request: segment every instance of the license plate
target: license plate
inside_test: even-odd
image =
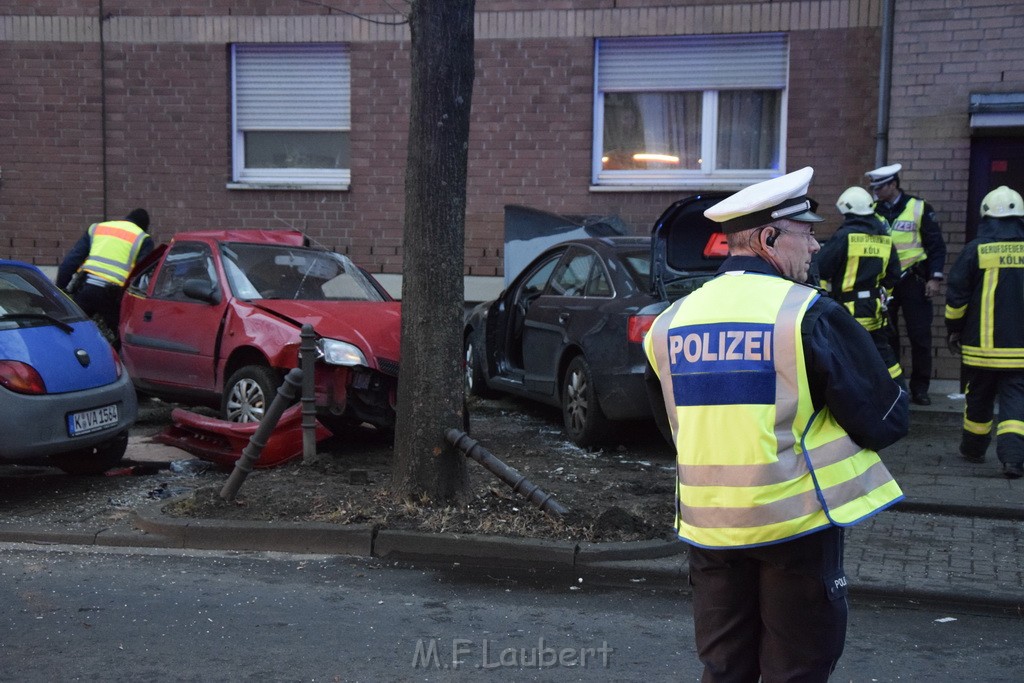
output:
[[[67,418],[68,434],[73,437],[88,434],[118,424],[118,407],[116,403],[91,410],[68,414]]]

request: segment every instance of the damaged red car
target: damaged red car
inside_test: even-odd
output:
[[[394,426],[400,339],[400,306],[373,277],[343,255],[310,246],[307,237],[296,231],[228,230],[180,233],[156,249],[130,278],[122,304],[120,328],[122,358],[137,389],[144,394],[176,401],[219,408],[223,419],[235,422],[259,421],[288,370],[298,367],[301,325],[309,323],[316,333],[315,395],[318,419],[333,431],[364,422],[387,430]]]

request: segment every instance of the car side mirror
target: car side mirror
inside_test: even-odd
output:
[[[219,302],[219,298],[215,286],[207,280],[196,278],[192,278],[185,281],[182,288],[182,293],[187,297],[211,304],[215,304]]]

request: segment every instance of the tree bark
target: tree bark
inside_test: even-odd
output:
[[[469,488],[465,458],[445,441],[446,429],[462,427],[464,406],[462,332],[464,304],[463,278],[467,159],[471,99],[474,75],[473,26],[475,0],[413,0],[410,13],[411,49],[411,102],[403,232],[402,347],[392,479],[393,491],[406,498],[426,498],[436,502],[457,500]]]

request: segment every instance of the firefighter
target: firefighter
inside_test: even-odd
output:
[[[872,196],[861,187],[849,187],[840,196],[835,206],[845,220],[838,230],[823,246],[816,258],[821,286],[843,305],[870,334],[892,378],[901,379],[902,373],[898,359],[890,343],[889,321],[887,313],[887,304],[893,287],[900,278],[901,272],[897,251],[884,222],[875,214]]]
[[[888,310],[891,322],[891,343],[898,359],[900,352],[898,317],[902,311],[911,352],[911,367],[909,381],[912,403],[929,406],[932,402],[928,393],[932,371],[932,324],[934,317],[932,298],[939,294],[946,258],[946,248],[940,227],[930,204],[919,198],[905,193],[901,190],[899,173],[903,166],[897,163],[875,169],[866,173],[872,195],[876,198],[875,211],[887,224],[900,259],[902,276],[893,289],[894,299]]]
[[[884,366],[867,332],[836,302],[805,282],[817,246],[812,227],[821,220],[806,194],[814,170],[809,167],[748,187],[707,209],[704,216],[721,224],[731,251],[716,277],[691,294],[674,302],[658,317],[643,341],[663,418],[667,418],[677,454],[676,533],[688,545],[697,650],[704,667],[703,681],[826,681],[843,651],[847,624],[847,580],[843,566],[844,527],[866,518],[902,499],[902,492],[875,452],[903,437],[908,429],[908,397]]]
[[[1006,478],[1015,479],[1024,477],[1024,318],[1021,314],[1024,300],[1024,203],[1019,193],[1004,185],[988,193],[981,202],[979,236],[966,245],[952,268],[947,285],[945,316],[950,351],[961,354],[966,384],[966,402],[960,449],[961,457],[972,463],[984,463],[994,421],[994,403],[998,400],[999,412],[996,430],[996,452]]]

